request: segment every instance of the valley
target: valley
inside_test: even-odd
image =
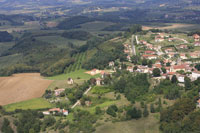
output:
[[[195,133],[200,131],[199,125],[200,113],[200,30],[199,22],[200,20],[199,12],[200,2],[193,0],[113,0],[0,0],[0,132],[7,133],[103,133]]]

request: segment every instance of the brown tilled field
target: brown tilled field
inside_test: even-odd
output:
[[[5,105],[22,101],[27,100],[34,98],[41,97],[44,93],[46,89],[52,82],[51,80],[46,80],[41,77],[39,73],[30,73],[26,74],[16,74],[12,76],[8,77],[0,77],[0,105]]]

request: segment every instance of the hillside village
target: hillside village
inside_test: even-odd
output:
[[[94,86],[94,85],[99,86],[104,86],[104,82],[106,77],[112,76],[112,74],[118,70],[122,70],[122,65],[125,65],[127,71],[131,73],[144,73],[152,75],[152,79],[159,83],[159,81],[166,79],[170,79],[171,80],[173,76],[176,76],[179,86],[184,87],[184,83],[186,77],[193,81],[197,80],[200,76],[199,67],[194,65],[199,62],[198,58],[200,55],[200,37],[197,33],[192,36],[188,36],[185,34],[171,34],[162,32],[156,33],[150,31],[145,35],[136,35],[129,39],[123,43],[124,49],[124,54],[127,55],[127,62],[121,63],[117,62],[118,65],[116,65],[116,61],[111,61],[107,64],[109,69],[103,70],[93,69],[84,73],[94,76],[95,75],[100,75],[94,79],[95,78],[90,79],[91,85]],[[63,98],[59,98],[62,94],[62,97],[67,89],[62,89],[57,88],[54,90],[54,94],[57,98],[53,100],[48,100],[52,103],[61,102]],[[52,114],[59,113],[66,115],[68,115],[68,110],[58,108],[54,108],[47,111],[43,112],[44,115],[48,115]],[[73,106],[72,104],[72,109],[78,106],[82,105],[81,100],[77,100]],[[68,78],[67,84],[73,86],[75,83],[72,78]],[[92,104],[92,100],[86,100],[84,104],[89,108]],[[87,91],[86,89],[83,95],[87,96],[85,95],[93,88],[88,86]],[[198,99],[197,103],[198,101],[197,107],[200,107],[200,103]],[[115,38],[111,41],[119,39],[120,38]],[[134,48],[135,48],[136,53],[133,52]],[[69,99],[65,97],[64,101]],[[157,73],[153,72],[157,70]],[[135,47],[132,46],[135,45]]]
[[[122,34],[117,34],[106,39],[98,44],[92,50],[88,50],[73,56],[76,61],[68,62],[63,73],[50,77],[44,77],[48,80],[52,80],[50,86],[44,90],[43,96],[32,100],[24,101],[4,106],[0,111],[5,115],[12,114],[17,118],[18,114],[24,115],[24,119],[18,119],[18,122],[27,125],[24,121],[30,119],[25,117],[35,115],[35,111],[38,113],[35,119],[43,124],[39,129],[47,132],[60,130],[73,132],[81,130],[88,132],[88,123],[90,126],[90,133],[96,130],[100,133],[106,125],[112,122],[114,124],[131,122],[135,123],[139,122],[143,124],[147,120],[153,122],[153,132],[161,130],[167,132],[169,123],[165,124],[167,118],[169,117],[165,114],[171,115],[170,110],[174,109],[175,114],[177,110],[184,114],[183,118],[188,115],[187,111],[194,113],[200,106],[199,92],[200,68],[200,36],[197,34],[188,34],[180,32],[153,30],[143,31],[139,25],[133,25],[134,33],[130,30]],[[22,125],[17,125],[18,130],[23,130]],[[142,131],[150,130],[149,125]],[[76,127],[75,123],[82,123]],[[56,70],[60,68],[59,64],[55,69]],[[52,122],[52,125],[48,125],[48,122]],[[137,125],[133,127],[137,130]],[[182,119],[180,121],[184,125]],[[174,117],[171,117],[173,122]],[[90,53],[97,52],[94,54]],[[26,122],[30,124],[31,122]]]

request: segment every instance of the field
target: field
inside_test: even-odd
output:
[[[157,118],[157,114],[152,114],[147,118],[143,118],[138,120],[134,120],[122,122],[118,122],[114,123],[110,122],[107,122],[100,126],[96,128],[96,133],[128,133],[159,133],[159,119]]]
[[[37,98],[33,99],[21,102],[10,104],[9,104],[5,106],[4,107],[6,111],[14,111],[16,109],[21,109],[25,110],[30,109],[40,109],[51,108],[52,106],[48,101],[42,98]]]
[[[43,95],[46,89],[52,82],[51,80],[46,80],[41,77],[40,74],[36,73],[32,73],[28,74],[16,74],[12,76],[8,77],[0,77],[0,105],[5,105],[18,102],[27,100],[40,97]]]
[[[75,79],[79,78],[83,80],[88,80],[93,77],[97,77],[100,75],[92,76],[91,75],[84,73],[87,71],[83,69],[81,69],[67,74],[63,74],[51,77],[46,78],[52,80],[67,80],[69,78]]]
[[[57,75],[58,76],[49,77],[46,79],[53,80],[55,81],[47,88],[50,90],[54,90],[56,87],[61,88],[71,88],[77,85],[77,84],[81,84],[85,81],[90,79],[91,78],[99,77],[99,75],[92,76],[88,74],[84,73],[87,71],[83,69],[79,69],[81,70],[76,70],[76,71],[65,74]],[[68,78],[72,78],[74,81],[74,85],[68,85],[67,82]]]
[[[143,26],[143,30],[155,29],[159,29],[163,30],[167,29],[170,30],[174,30],[187,31],[191,31],[195,30],[200,29],[200,26],[199,25],[191,24],[183,24],[176,23],[172,24],[163,24],[163,26],[155,26],[157,25],[153,26]]]

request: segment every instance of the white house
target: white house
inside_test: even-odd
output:
[[[200,72],[199,71],[196,71],[192,72],[192,76],[191,74],[192,80],[196,80],[199,76],[200,78]]]
[[[179,75],[181,76],[177,76],[177,78],[180,83],[184,83],[185,82],[184,77],[183,75]]]
[[[73,79],[72,78],[68,78],[68,84],[71,85],[74,83]]]

